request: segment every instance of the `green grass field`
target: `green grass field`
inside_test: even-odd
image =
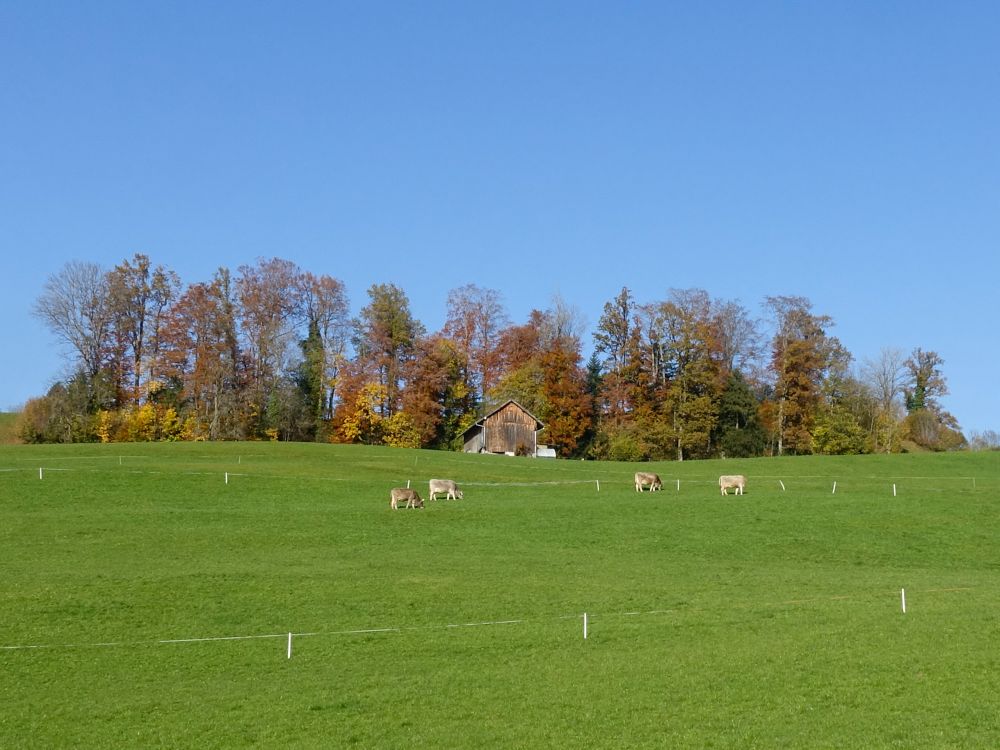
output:
[[[0,748],[74,747],[653,748],[1000,748],[1000,500],[1000,453],[775,459],[638,465],[543,460],[347,446],[230,443],[0,447],[0,701]],[[429,502],[424,510],[389,510],[389,488],[411,482],[423,495],[430,477],[454,477],[465,490],[464,500]],[[720,497],[716,477],[741,471],[750,477],[745,497]],[[661,472],[664,492],[636,494],[631,479],[637,467]]]

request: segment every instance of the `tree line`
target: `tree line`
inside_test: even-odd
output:
[[[539,440],[556,448],[560,456],[623,460],[648,460],[822,453],[833,454],[957,449],[968,445],[954,417],[942,408],[940,398],[948,393],[941,357],[935,351],[886,349],[858,366],[832,331],[832,318],[815,313],[806,297],[767,296],[760,320],[738,301],[714,299],[701,289],[671,290],[664,301],[637,301],[627,287],[603,305],[585,360],[585,325],[581,313],[557,297],[546,310],[534,309],[523,323],[511,322],[499,291],[470,284],[450,291],[443,329],[430,333],[412,313],[406,292],[394,284],[373,284],[357,317],[351,317],[345,285],[333,276],[313,274],[282,258],[260,259],[233,272],[220,267],[209,281],[183,286],[176,273],[139,253],[108,271],[93,263],[71,262],[49,277],[32,311],[67,348],[67,372],[45,394],[26,403],[19,416],[19,436],[26,442],[260,439],[360,443],[447,449],[461,449],[463,432],[489,409],[513,398],[546,424]]]

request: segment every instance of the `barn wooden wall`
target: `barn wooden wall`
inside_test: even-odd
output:
[[[509,404],[487,418],[484,423],[486,435],[486,450],[494,453],[509,452],[514,452],[519,444],[523,444],[530,452],[535,449],[534,436],[536,423],[533,417],[514,404]]]

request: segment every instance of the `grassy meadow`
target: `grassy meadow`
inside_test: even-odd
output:
[[[995,748],[1000,746],[1000,453],[762,459],[636,465],[470,455],[355,446],[227,443],[0,447],[0,748],[106,747],[613,748]],[[389,510],[389,488],[410,483],[424,495],[430,477],[453,477],[465,491],[464,500],[430,502],[421,510]],[[661,472],[665,491],[637,494],[631,481],[637,467]],[[720,497],[719,473],[747,473],[747,495]]]

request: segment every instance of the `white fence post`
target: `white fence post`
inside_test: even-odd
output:
[[[586,611],[583,614],[583,638],[586,640],[588,637],[588,617]]]
[[[292,654],[292,632],[288,632],[287,651],[287,658],[290,659]]]
[[[901,601],[902,613],[905,614],[906,612],[906,604],[905,589],[901,589]]]

